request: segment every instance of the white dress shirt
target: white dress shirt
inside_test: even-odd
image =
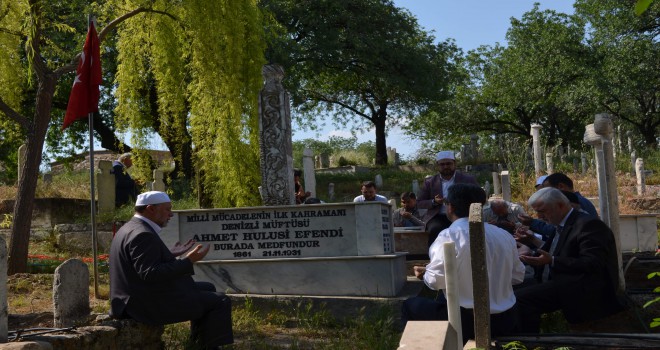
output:
[[[516,301],[512,285],[521,283],[524,279],[525,269],[519,257],[515,241],[511,234],[493,225],[485,223],[486,259],[489,279],[490,313],[494,314],[503,312],[511,308]],[[452,241],[456,244],[458,276],[459,303],[461,307],[470,309],[474,307],[471,258],[470,253],[469,226],[468,218],[460,218],[452,223],[450,227],[440,232],[438,236],[429,249],[430,262],[426,267],[426,271],[424,275],[424,283],[433,290],[446,289],[444,256],[443,243]]]

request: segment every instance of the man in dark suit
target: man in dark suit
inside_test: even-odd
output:
[[[466,183],[478,185],[477,181],[473,176],[456,171],[456,161],[453,151],[439,151],[436,156],[436,164],[440,171],[434,176],[426,179],[417,199],[417,205],[419,209],[428,209],[422,220],[426,223],[426,230],[429,234],[428,246],[430,247],[439,233],[440,232],[451,225],[451,221],[447,218],[445,206],[443,204],[443,200],[447,195],[447,191],[450,186],[456,183]]]
[[[146,324],[161,325],[191,320],[191,335],[194,340],[200,342],[204,349],[216,349],[220,346],[233,343],[230,299],[224,294],[215,292],[215,287],[210,283],[192,281],[193,264],[203,258],[208,252],[209,246],[196,245],[191,241],[182,245],[177,243],[172,250],[168,249],[158,235],[161,230],[173,215],[171,201],[165,192],[152,191],[141,194],[137,198],[134,217],[119,229],[112,242],[110,256],[110,285],[111,315],[116,318],[131,318]],[[176,256],[184,254],[185,258],[177,259]]]
[[[561,309],[569,323],[578,323],[598,319],[622,310],[624,306],[616,294],[618,283],[618,268],[614,235],[607,225],[596,217],[574,210],[565,195],[556,188],[543,188],[531,196],[528,203],[537,213],[540,218],[557,227],[556,233],[550,237],[534,256],[520,256],[523,262],[538,267],[542,276],[542,283],[522,288],[515,291],[520,318],[520,324],[523,332],[539,333],[541,314]]]
[[[135,182],[127,171],[132,165],[132,153],[123,153],[117,160],[113,162],[112,172],[115,177],[115,206],[119,207],[134,200],[137,195],[137,188]]]

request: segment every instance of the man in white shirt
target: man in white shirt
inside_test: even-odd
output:
[[[452,222],[449,228],[441,231],[429,250],[430,263],[425,267],[415,265],[415,275],[422,280],[430,288],[435,290],[446,289],[445,274],[445,262],[443,248],[444,242],[455,242],[459,281],[459,305],[460,303],[464,343],[474,336],[473,306],[474,308],[468,217],[471,203],[486,203],[486,194],[479,186],[471,184],[454,184],[448,191],[446,202],[447,216]],[[511,234],[493,225],[485,223],[486,261],[488,270],[491,322],[491,332],[493,336],[509,334],[518,330],[514,307],[516,299],[511,285],[523,282],[525,269],[520,260],[515,241]],[[402,316],[404,322],[411,320],[447,320],[446,302],[420,297],[416,297],[404,301]]]
[[[389,203],[386,197],[377,194],[377,187],[373,181],[366,181],[362,183],[361,192],[363,194],[354,198],[353,202],[362,202],[377,201],[385,203]]]

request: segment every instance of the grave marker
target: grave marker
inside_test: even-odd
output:
[[[306,148],[303,152],[303,161],[304,181],[304,185],[305,191],[310,192],[312,197],[316,198],[316,182],[314,164],[314,159],[313,152],[310,148]]]
[[[70,327],[85,323],[89,316],[90,311],[89,300],[89,272],[86,264],[77,259],[69,259],[57,267],[55,271],[53,285],[54,327]]]
[[[116,194],[115,189],[115,176],[111,173],[112,169],[112,162],[107,160],[100,160],[98,165],[99,171],[97,174],[97,187],[98,209],[99,213],[103,213],[112,212],[115,207],[115,198]]]

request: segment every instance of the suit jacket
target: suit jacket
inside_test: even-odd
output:
[[[550,277],[553,282],[562,284],[573,290],[572,296],[563,302],[562,309],[569,323],[576,323],[601,318],[623,309],[621,304],[616,294],[618,283],[618,261],[613,233],[605,223],[596,217],[574,210],[569,216],[560,234],[559,240],[553,253],[554,261],[550,271]],[[548,240],[542,249],[548,251],[552,240]]]
[[[421,209],[428,209],[421,221],[427,222],[441,212],[442,204],[438,205],[434,204],[434,197],[438,194],[442,194],[442,184],[443,180],[441,175],[439,173],[425,180],[423,186],[417,199],[417,207]],[[473,176],[457,171],[455,171],[454,183],[469,183],[479,185]]]
[[[130,317],[144,323],[159,325],[184,321],[201,317],[203,309],[198,297],[199,293],[191,276],[194,272],[192,262],[188,259],[176,259],[160,238],[147,223],[137,217],[133,218],[121,227],[112,241],[110,255],[110,284],[111,316],[118,318]]]
[[[136,199],[137,195],[137,190],[135,182],[126,171],[125,167],[120,163],[113,165],[112,172],[115,177],[115,203],[116,207],[118,207]]]

